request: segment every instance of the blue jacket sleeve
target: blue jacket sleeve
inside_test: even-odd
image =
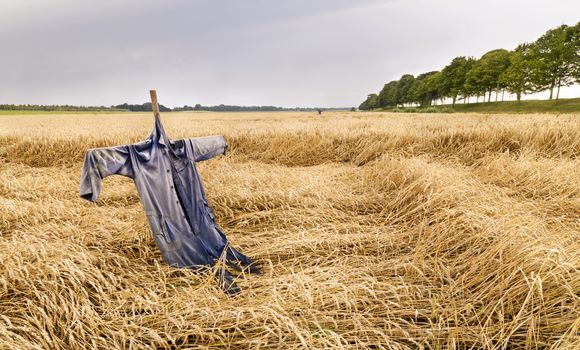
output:
[[[218,155],[225,154],[227,149],[228,145],[224,137],[220,135],[221,136],[213,136],[203,137],[188,139],[184,140],[187,148],[188,154],[192,157],[195,162],[197,162],[210,159]]]
[[[107,148],[89,149],[85,154],[84,162],[82,170],[80,186],[80,196],[85,199],[93,202],[97,200],[102,188],[102,179],[111,175],[116,174],[134,178],[134,174],[128,145],[115,147]]]

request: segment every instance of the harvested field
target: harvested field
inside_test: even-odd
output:
[[[0,115],[0,317],[0,349],[280,348],[409,349],[580,349],[580,115],[517,115],[342,113],[285,113],[166,113],[161,115],[170,138],[223,134],[231,145],[227,155],[198,164],[215,217],[232,243],[263,266],[263,276],[240,276],[237,281],[244,293],[232,299],[220,291],[211,275],[199,275],[165,265],[155,245],[134,186],[129,179],[116,176],[105,179],[102,195],[95,205],[78,197],[81,163],[86,149],[134,142],[145,138],[153,127],[153,114]]]

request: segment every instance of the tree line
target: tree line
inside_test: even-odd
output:
[[[549,90],[551,98],[559,98],[560,88],[580,82],[580,22],[573,26],[563,25],[549,30],[534,42],[520,44],[514,50],[496,49],[488,52],[479,58],[462,56],[455,58],[441,70],[423,73],[416,76],[405,74],[398,80],[387,82],[379,93],[369,94],[364,102],[358,108],[364,110],[411,105],[429,106],[450,97],[454,106],[458,99],[468,103],[475,98],[476,103],[481,98],[490,102],[494,92],[496,102],[500,93],[503,102],[505,92],[516,95],[517,101],[521,100],[522,95]]]
[[[249,106],[227,105],[222,104],[213,106],[203,106],[199,104],[192,106],[185,105],[182,107],[169,108],[159,103],[160,112],[185,111],[201,111],[224,112],[237,112],[260,111],[298,111],[302,112],[311,111],[327,111],[350,110],[354,110],[354,107],[334,108],[304,107],[296,107],[290,108],[271,106]],[[131,104],[125,103],[108,107],[61,105],[35,105],[27,104],[23,105],[7,104],[0,104],[0,110],[4,110],[43,111],[91,111],[95,112],[102,111],[120,111],[143,112],[148,112],[152,111],[151,102],[140,104]]]
[[[350,108],[340,108],[296,107],[289,108],[273,106],[250,106],[228,105],[223,104],[211,106],[204,106],[200,104],[196,104],[195,106],[184,105],[183,107],[179,107],[169,108],[159,103],[160,112],[166,112],[195,111],[227,112],[278,111],[297,111],[338,110],[347,110]],[[129,104],[125,103],[120,105],[112,106],[112,108],[138,112],[147,111],[151,111],[151,103],[137,104]]]
[[[113,107],[109,108],[104,106],[85,106],[63,105],[47,105],[25,104],[0,104],[0,110],[27,111],[68,111],[72,112],[77,111],[91,111],[95,112],[102,111],[113,111],[118,110]]]
[[[151,102],[146,102],[148,103],[138,104],[132,104],[124,103],[119,105],[113,106],[110,107],[113,109],[117,109],[135,112],[151,112],[152,110],[152,106]],[[158,104],[160,113],[161,112],[169,112],[172,110],[171,109],[161,104]]]
[[[227,105],[222,104],[218,105],[210,106],[204,106],[200,104],[196,104],[194,107],[186,105],[182,107],[176,107],[171,110],[176,111],[201,111],[224,112],[236,112],[269,111],[299,111],[303,112],[308,111],[315,111],[322,110],[326,111],[337,110],[347,110],[352,109],[347,107],[341,108],[303,107],[293,107],[289,108],[285,107],[269,106],[249,106]]]

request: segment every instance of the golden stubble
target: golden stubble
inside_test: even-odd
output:
[[[161,116],[171,139],[223,134],[230,144],[228,155],[198,164],[216,219],[233,243],[263,266],[263,276],[238,276],[243,294],[230,299],[218,289],[213,277],[167,267],[154,244],[135,189],[129,178],[107,177],[100,200],[94,205],[77,197],[83,153],[89,148],[131,143],[144,139],[154,126],[152,114],[0,115],[0,349],[280,348],[457,349],[577,348],[580,344],[580,115],[529,115],[405,114],[328,112],[322,113],[279,113],[166,113]]]

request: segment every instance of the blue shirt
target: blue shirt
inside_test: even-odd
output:
[[[250,259],[230,246],[225,235],[216,223],[213,210],[208,204],[202,183],[195,164],[225,153],[228,146],[223,136],[213,136],[171,141],[167,137],[158,115],[156,115],[154,129],[147,139],[139,143],[103,148],[90,149],[86,152],[81,176],[80,197],[95,202],[101,191],[102,181],[105,177],[116,174],[132,178],[136,186],[155,241],[166,262],[173,266],[195,268],[214,265],[226,248],[226,259],[230,265],[250,266],[252,263]]]

